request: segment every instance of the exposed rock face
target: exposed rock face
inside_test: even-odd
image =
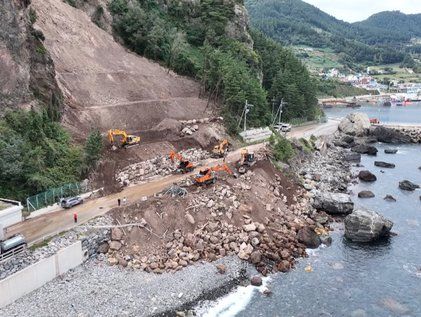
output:
[[[375,197],[374,193],[370,191],[362,191],[358,193],[358,197],[361,198],[371,198]]]
[[[359,179],[365,182],[373,182],[377,180],[377,178],[374,174],[369,171],[365,170],[359,172],[358,177]]]
[[[399,188],[403,190],[410,191],[414,191],[419,188],[420,188],[420,186],[411,182],[407,180],[405,180],[400,182],[399,183]]]
[[[50,113],[57,116],[53,119],[57,119],[62,109],[62,94],[56,82],[54,65],[49,53],[45,48],[43,44],[44,36],[41,31],[34,29],[32,24],[35,19],[36,13],[28,8],[30,1],[1,1],[0,7],[0,114],[7,108],[28,108],[32,106],[36,108],[40,107],[40,102],[46,105],[50,111],[54,110]]]
[[[338,126],[339,130],[340,131],[346,134],[354,136],[363,136],[367,135],[370,127],[370,121],[367,114],[361,113],[351,113],[340,122],[339,127]]]
[[[410,143],[411,141],[411,137],[402,133],[399,131],[389,128],[382,126],[371,127],[369,134],[376,137],[379,142],[396,144],[399,143]]]
[[[359,144],[361,145],[354,146],[352,149],[352,151],[357,153],[364,154],[373,155],[373,156],[377,154],[378,150],[374,146],[363,144]]]
[[[337,193],[325,192],[323,193],[316,193],[314,199],[313,205],[316,209],[325,211],[331,214],[348,214],[353,212],[354,204],[351,200],[350,196],[347,194]]]
[[[381,161],[375,161],[374,164],[376,166],[384,168],[395,168],[395,164],[391,163],[389,163]]]
[[[354,242],[369,242],[377,240],[381,238],[389,235],[390,231],[393,226],[393,222],[385,218],[381,215],[376,212],[363,209],[356,209],[352,214],[348,215],[345,219],[345,237],[350,240]]]
[[[248,23],[249,19],[248,17],[248,13],[246,9],[243,5],[236,3],[234,6],[234,17],[230,21],[229,20],[225,29],[226,35],[231,38],[237,40],[246,44],[249,49],[253,49],[253,41],[248,31]]]
[[[302,243],[308,248],[316,248],[320,246],[321,242],[321,241],[318,235],[309,227],[304,227],[298,231],[297,236],[298,241]]]

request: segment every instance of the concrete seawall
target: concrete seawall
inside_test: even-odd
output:
[[[85,259],[81,241],[77,241],[77,242],[59,251],[54,255],[44,259],[0,281],[0,308],[4,307],[25,295],[41,287],[58,276],[64,274],[69,270],[83,263]]]

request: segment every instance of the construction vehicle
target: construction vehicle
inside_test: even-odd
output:
[[[237,168],[239,173],[242,174],[246,173],[248,169],[249,169],[254,165],[256,164],[256,161],[254,152],[249,152],[248,149],[242,149],[241,152],[241,157],[237,164]]]
[[[174,151],[171,151],[169,157],[173,163],[176,160],[180,161],[179,162],[179,164],[177,168],[177,172],[180,172],[184,174],[193,171],[195,167],[194,164],[189,161],[185,159],[184,159],[182,155]]]
[[[140,144],[140,137],[138,136],[132,135],[128,135],[125,130],[114,129],[110,129],[108,132],[108,139],[111,145],[114,145],[120,147],[125,147],[125,148]]]
[[[212,167],[203,169],[199,171],[199,173],[195,176],[194,181],[197,185],[204,185],[213,184],[215,183],[217,178],[216,176],[216,172],[220,171],[224,171],[231,175],[233,175],[233,173],[229,167],[225,164],[220,164],[222,165],[217,165]]]
[[[223,139],[218,145],[215,145],[212,151],[212,155],[220,158],[225,157],[225,156],[228,151],[229,143],[227,139]]]

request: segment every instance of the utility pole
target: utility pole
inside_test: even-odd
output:
[[[241,124],[241,122],[243,119],[244,116],[244,128],[243,126],[244,131],[246,131],[247,121],[247,115],[252,107],[254,107],[254,105],[248,103],[247,99],[242,113],[238,126],[238,128]]]
[[[281,120],[283,109],[284,106],[288,104],[285,101],[284,103],[284,99],[282,97],[281,102],[276,112],[276,114],[273,120],[273,121],[272,125],[273,127],[278,119],[278,125],[282,124],[281,123]]]

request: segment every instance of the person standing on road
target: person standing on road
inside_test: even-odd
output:
[[[119,198],[117,200],[119,208],[121,205],[121,199]]]
[[[123,200],[123,205],[126,205],[127,201],[126,197],[124,197]]]
[[[77,223],[78,219],[78,216],[76,212],[75,211],[73,215],[74,223]]]

